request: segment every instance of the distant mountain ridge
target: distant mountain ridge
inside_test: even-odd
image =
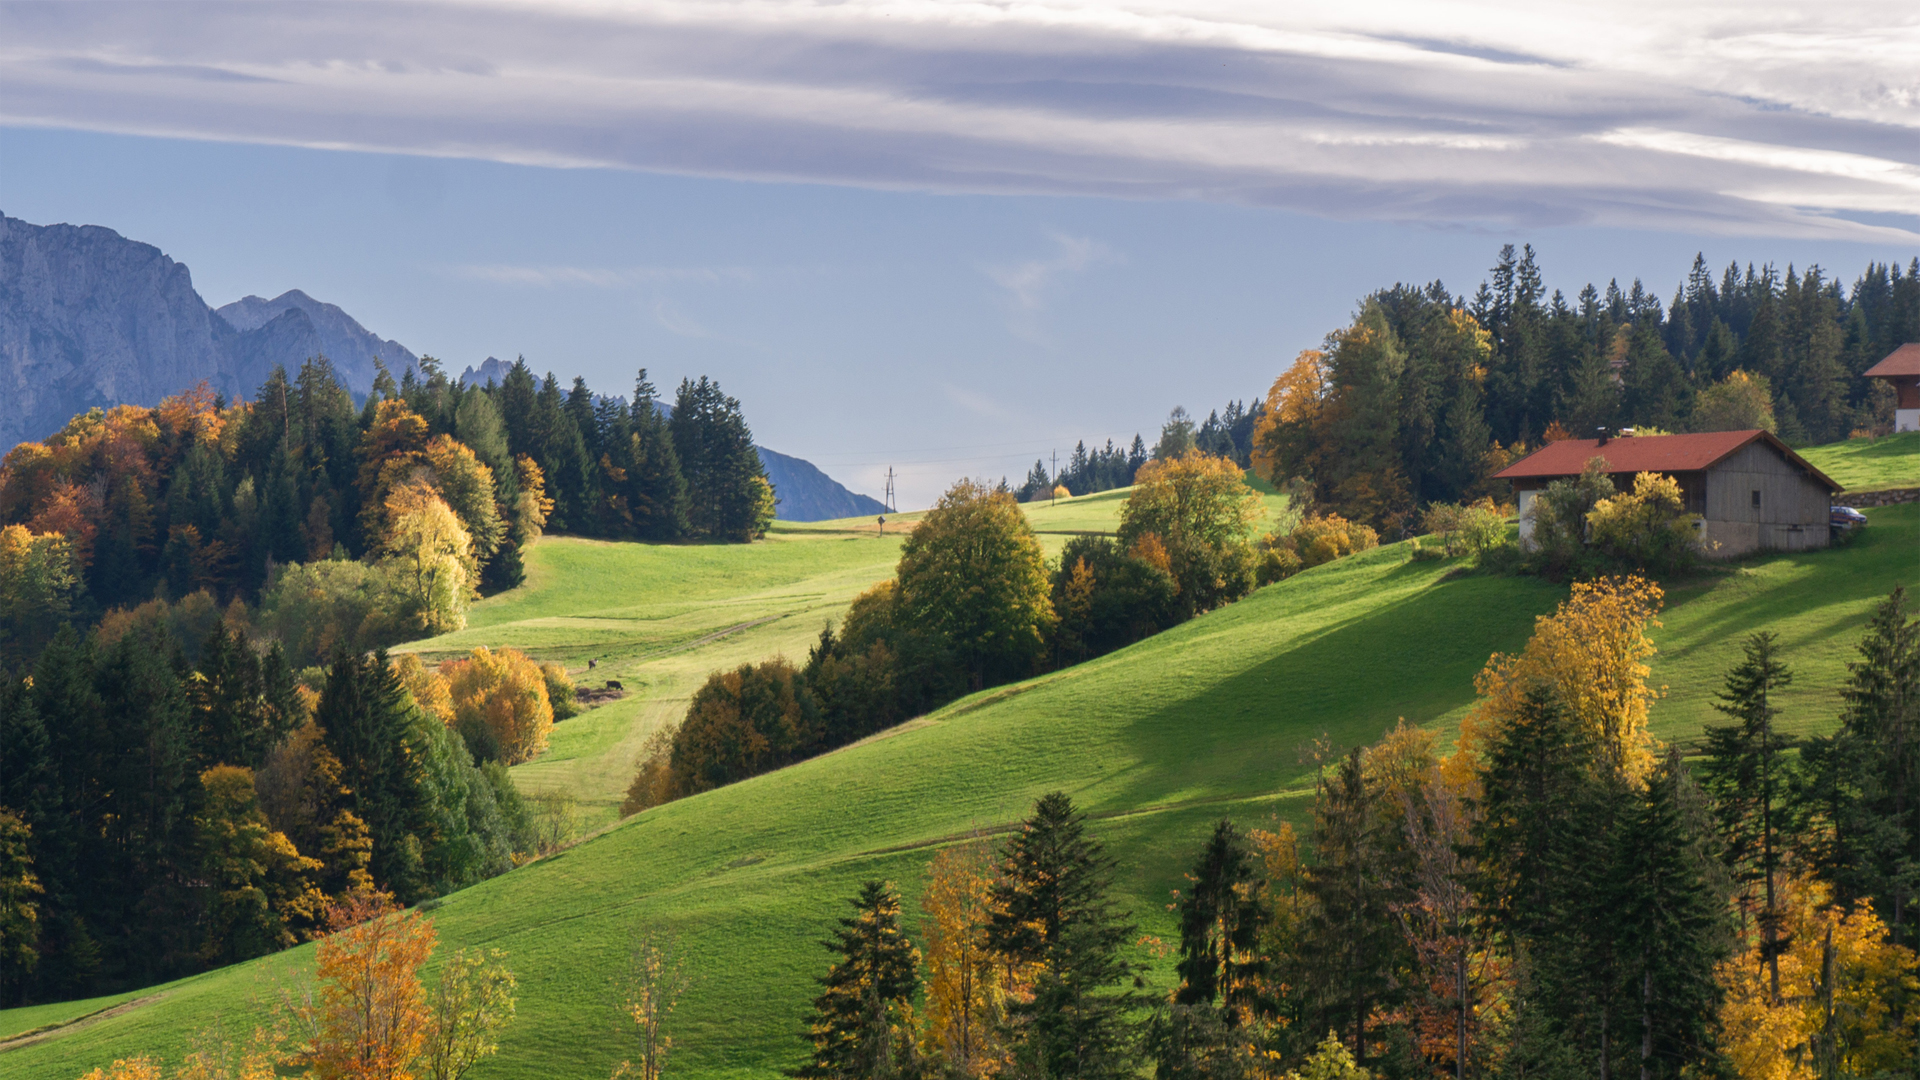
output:
[[[309,356],[326,355],[356,397],[371,391],[377,358],[397,377],[419,362],[415,352],[369,331],[340,308],[293,289],[270,300],[251,295],[215,310],[195,291],[189,269],[156,248],[100,226],[36,225],[0,213],[0,454],[22,441],[44,438],[90,408],[129,404],[150,405],[203,381],[232,400],[254,394],[276,365],[295,371]],[[851,492],[805,461],[759,448],[776,492],[779,519],[805,521],[881,512],[877,500]],[[492,357],[461,378],[496,379],[508,365]]]

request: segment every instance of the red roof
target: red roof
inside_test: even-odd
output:
[[[1835,492],[1841,487],[1765,430],[1753,430],[1692,434],[1616,437],[1603,443],[1596,439],[1554,441],[1496,474],[1494,478],[1512,480],[1557,478],[1578,475],[1592,457],[1604,458],[1610,473],[1674,473],[1706,470],[1754,441],[1763,441]]]
[[[1875,365],[1862,374],[1867,377],[1882,377],[1886,378],[1916,376],[1920,376],[1920,343],[1909,343],[1901,346]]]

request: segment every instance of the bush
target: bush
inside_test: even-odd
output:
[[[519,651],[505,648],[496,653],[479,646],[468,657],[443,663],[440,669],[448,684],[456,727],[477,760],[498,760],[510,766],[528,761],[545,749],[553,721],[553,711],[548,697],[546,680],[541,668]]]
[[[579,715],[581,710],[577,703],[575,686],[564,664],[556,662],[544,662],[540,667],[545,683],[554,721],[558,722]]]
[[[1440,551],[1447,557],[1471,555],[1484,564],[1489,551],[1507,544],[1507,509],[1496,506],[1491,498],[1484,497],[1476,502],[1456,504],[1440,503],[1431,504],[1425,511],[1422,521],[1423,530],[1441,541]]]
[[[1306,518],[1284,537],[1273,533],[1263,540],[1257,575],[1261,585],[1289,577],[1296,573],[1378,545],[1377,533],[1369,526],[1348,520],[1336,514]]]
[[[1636,475],[1632,491],[1600,500],[1589,513],[1587,519],[1592,544],[1607,556],[1628,567],[1659,573],[1681,572],[1694,566],[1699,558],[1698,516],[1686,512],[1684,498],[1677,482],[1670,476],[1644,472]]]
[[[1534,551],[1531,561],[1535,568],[1551,576],[1566,574],[1589,576],[1604,569],[1603,562],[1588,550],[1586,543],[1588,515],[1598,503],[1617,494],[1603,458],[1590,459],[1580,476],[1551,483],[1535,498],[1528,512],[1533,525],[1531,539]]]

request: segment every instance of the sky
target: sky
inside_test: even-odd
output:
[[[1403,280],[1472,292],[1504,243],[1535,245],[1551,289],[1637,278],[1668,297],[1693,260],[1819,264],[1849,283],[1869,260],[1908,262],[1920,244],[1920,5],[1775,3],[1247,3],[660,0],[649,2],[226,4],[0,4],[0,211],[32,222],[106,225],[184,261],[210,304],[299,288],[457,371],[492,354],[623,394],[642,365],[660,385],[707,373],[739,398],[761,443],[811,460],[853,488],[877,495],[891,466],[903,508],[927,504],[958,475],[1021,478],[1035,459],[1139,432],[1150,441],[1174,404],[1198,413],[1259,395],[1293,356],[1348,320],[1365,293]]]

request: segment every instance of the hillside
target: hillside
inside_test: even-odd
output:
[[[1920,486],[1920,431],[1870,439],[1853,439],[1803,450],[1803,456],[1848,491],[1862,491],[1901,487]]]
[[[1104,819],[1096,828],[1120,857],[1126,899],[1147,933],[1170,933],[1164,900],[1210,820],[1225,813],[1250,823],[1301,813],[1311,772],[1305,747],[1322,732],[1340,749],[1373,739],[1397,717],[1449,731],[1472,699],[1471,678],[1491,651],[1515,649],[1564,590],[1536,579],[1451,577],[1445,564],[1410,564],[1399,544],[1310,571],[1136,646],[1066,671],[985,693],[823,758],[651,811],[553,857],[449,897],[434,911],[444,949],[477,944],[509,951],[521,983],[520,1015],[498,1057],[475,1077],[603,1076],[616,1056],[610,981],[638,933],[670,934],[700,978],[681,1011],[682,1076],[768,1076],[796,1060],[798,1015],[825,958],[814,942],[861,879],[887,877],[914,894],[933,846],[1016,820],[1038,793],[1061,787]],[[522,644],[577,665],[592,655],[641,693],[563,726],[548,756],[518,770],[527,784],[616,782],[625,748],[711,667],[776,651],[796,652],[845,596],[888,571],[898,534],[844,526],[781,527],[769,543],[741,549],[667,548],[547,541],[534,548],[529,585],[478,607],[468,639]],[[1785,702],[1784,723],[1802,731],[1831,724],[1834,691],[1869,604],[1897,583],[1919,584],[1920,506],[1870,510],[1871,527],[1847,549],[1755,559],[1672,591],[1653,679],[1671,690],[1653,713],[1656,735],[1688,740],[1711,715],[1711,696],[1747,630],[1774,628],[1799,676]],[[179,1057],[190,1033],[222,1016],[230,1027],[312,955],[305,949],[155,989],[138,1006],[3,1054],[8,1076],[65,1078],[137,1048]],[[119,1005],[112,999],[0,1013],[0,1037]],[[1077,512],[1076,526],[1097,525],[1093,500],[1032,511]]]

